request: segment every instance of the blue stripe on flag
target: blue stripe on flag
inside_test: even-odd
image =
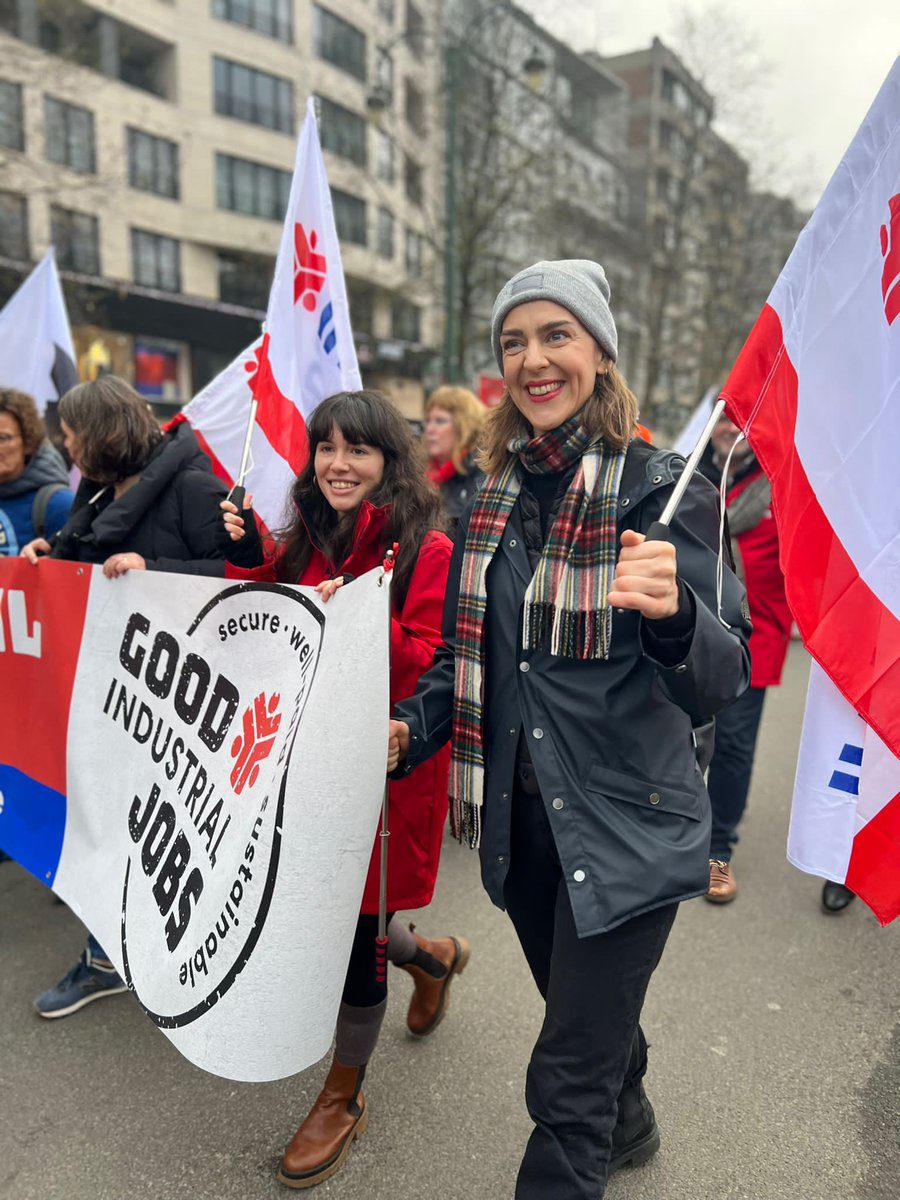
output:
[[[0,847],[22,866],[47,885],[52,887],[61,854],[66,824],[66,797],[50,788],[37,782],[15,768],[0,763]]]
[[[863,747],[846,744],[845,743],[838,760],[852,765],[861,766],[863,754]]]
[[[859,789],[859,777],[842,772],[834,771],[829,782],[829,787],[854,795],[858,795]]]

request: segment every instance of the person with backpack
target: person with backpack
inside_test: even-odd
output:
[[[163,431],[147,403],[125,380],[109,375],[75,386],[60,399],[59,412],[67,450],[82,476],[69,518],[54,537],[38,536],[23,547],[20,554],[37,567],[43,557],[101,565],[106,578],[114,579],[137,569],[224,577],[224,554],[217,506],[227,490],[215,475],[188,422],[177,418]],[[81,957],[60,981],[34,999],[34,1008],[40,1017],[58,1020],[101,998],[126,991],[126,986],[103,947],[90,933]]]
[[[31,396],[11,388],[0,389],[0,556],[16,557],[24,545],[39,537],[52,539],[66,523],[74,499],[65,462],[48,440],[44,423]]]

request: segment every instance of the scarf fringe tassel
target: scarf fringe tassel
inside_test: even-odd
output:
[[[604,659],[608,656],[611,633],[612,613],[608,606],[590,611],[569,611],[548,603],[526,604],[523,625],[523,644],[525,649],[534,650],[547,645],[553,655],[579,660]]]

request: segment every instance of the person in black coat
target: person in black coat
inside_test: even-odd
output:
[[[166,432],[161,431],[145,400],[122,379],[107,375],[94,382],[77,385],[60,399],[59,413],[67,450],[82,476],[68,521],[52,541],[37,537],[21,551],[34,565],[44,556],[103,565],[103,574],[112,579],[134,570],[155,570],[224,577],[224,551],[219,504],[226,494],[225,485],[212,474],[209,462],[186,421],[178,421]],[[37,997],[33,1006],[45,1018],[65,1017],[95,1000],[127,989],[102,946],[89,933],[85,951],[75,966],[54,986]]]
[[[483,881],[492,900],[509,913],[546,1006],[546,1017],[527,1072],[526,1101],[535,1126],[518,1173],[516,1200],[599,1200],[610,1169],[649,1157],[660,1144],[655,1115],[643,1088],[647,1046],[639,1021],[647,985],[661,955],[680,901],[704,894],[708,885],[709,801],[696,755],[697,731],[747,687],[749,623],[743,587],[726,567],[717,595],[718,499],[701,476],[693,477],[665,540],[646,540],[645,533],[659,517],[685,460],[634,438],[637,403],[616,368],[617,339],[604,269],[584,259],[537,263],[509,281],[494,303],[491,340],[507,388],[483,438],[486,481],[460,522],[448,583],[443,646],[412,697],[397,706],[389,733],[389,770],[407,773],[452,736],[451,817],[459,840],[480,848]]]

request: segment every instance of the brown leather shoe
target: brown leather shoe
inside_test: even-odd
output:
[[[365,1068],[344,1066],[335,1056],[321,1092],[308,1115],[295,1134],[283,1156],[277,1179],[288,1187],[300,1189],[314,1186],[336,1173],[344,1163],[354,1139],[362,1135],[367,1125],[368,1114],[361,1088]]]
[[[444,974],[436,978],[414,962],[402,964],[402,969],[412,976],[415,985],[407,1016],[407,1024],[409,1031],[420,1038],[431,1033],[445,1016],[449,1003],[449,990],[453,977],[462,973],[470,957],[470,945],[466,939],[451,936],[432,940],[414,934],[418,949],[433,958],[445,968]]]
[[[705,898],[712,903],[723,904],[733,901],[737,893],[737,885],[730,867],[730,863],[719,860],[709,859],[710,873],[710,883]]]

